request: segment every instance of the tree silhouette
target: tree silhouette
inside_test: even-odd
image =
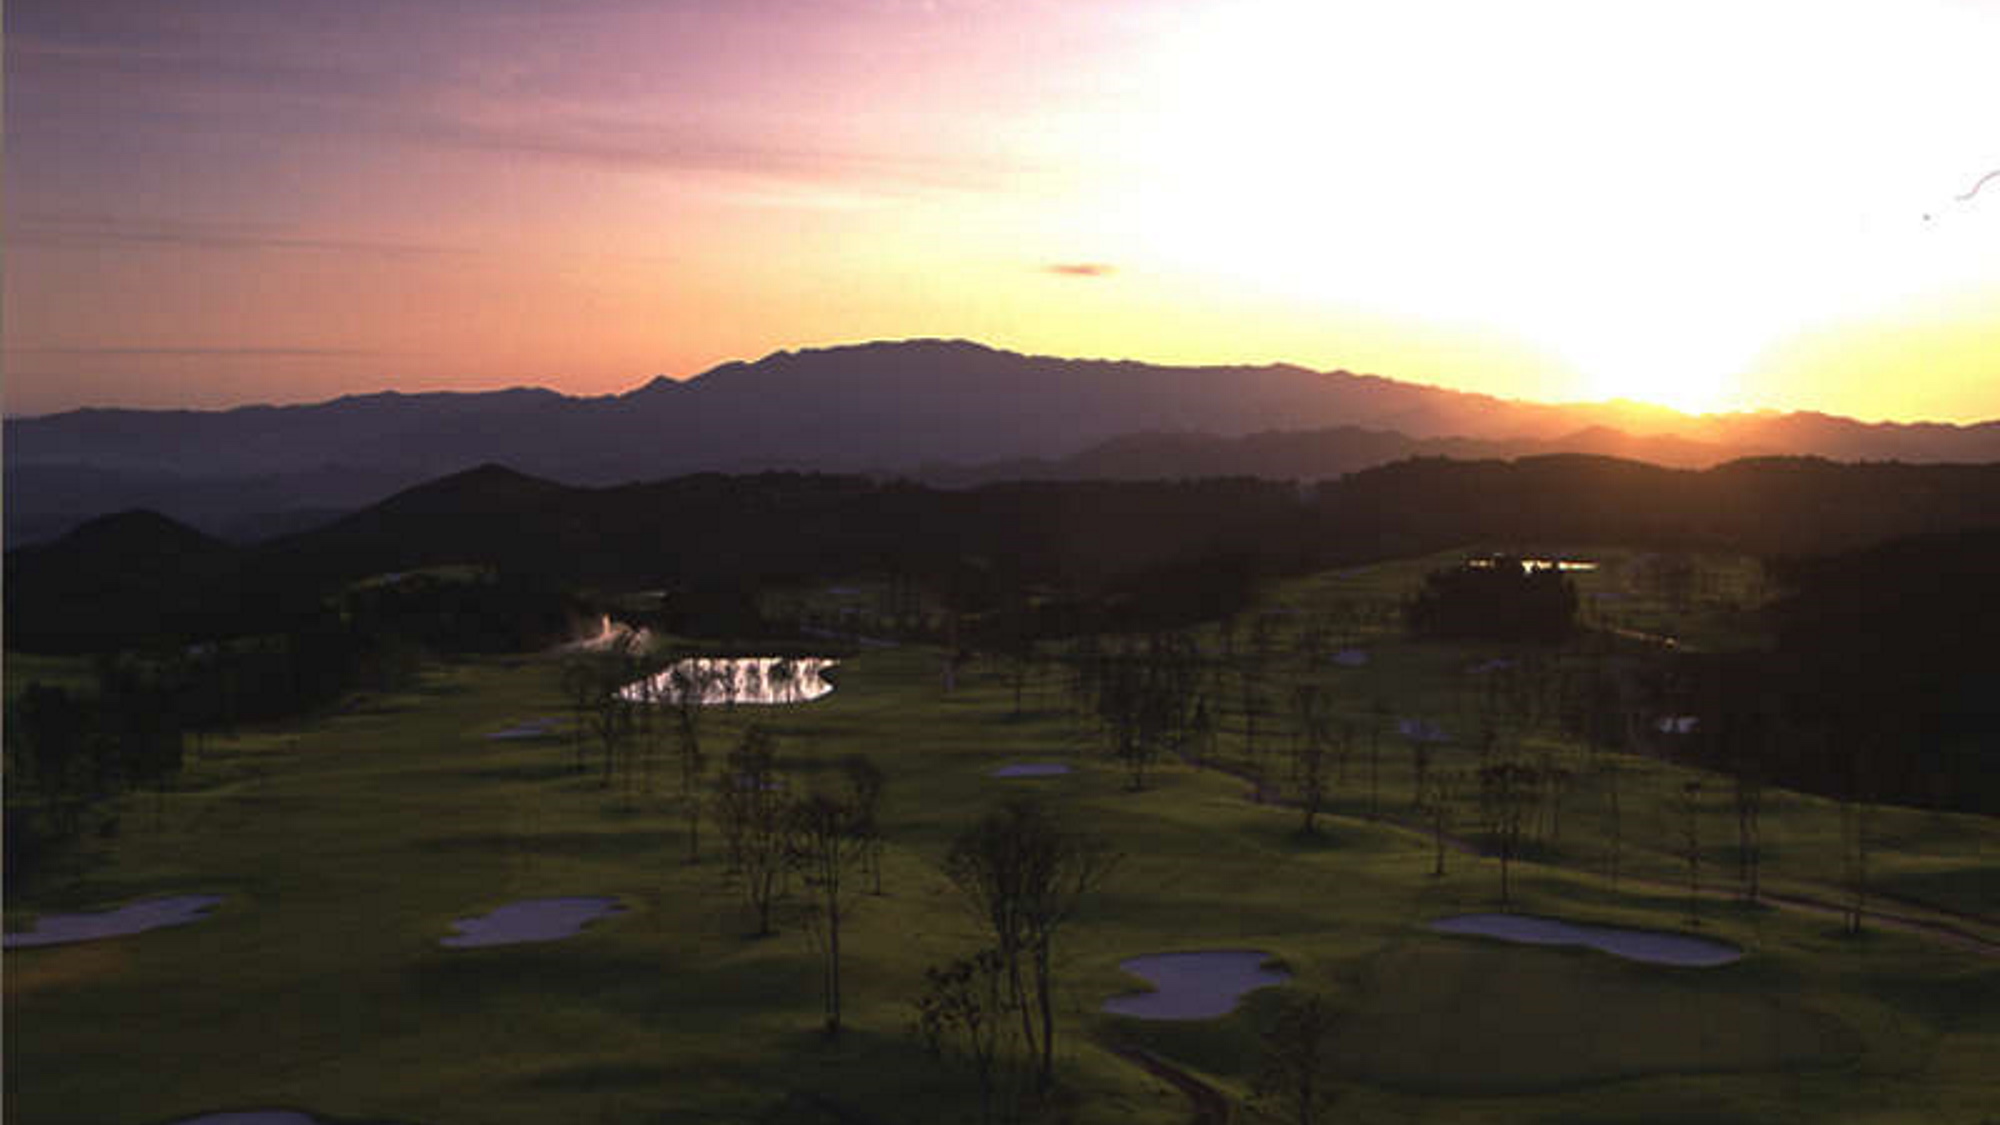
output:
[[[754,724],[745,729],[738,747],[730,753],[724,773],[717,781],[717,815],[730,842],[737,886],[756,919],[756,937],[772,934],[771,917],[780,877],[787,863],[784,782],[777,770],[776,737]]]
[[[823,954],[822,992],[825,1027],[828,1037],[838,1037],[842,1021],[841,958],[842,927],[848,903],[848,871],[864,863],[869,840],[860,827],[861,811],[854,801],[816,792],[791,805],[786,812],[786,857],[818,900],[807,927]]]
[[[1021,1009],[1022,1042],[1038,1057],[1038,1084],[1045,1090],[1053,1079],[1054,1045],[1054,941],[1089,893],[1103,883],[1116,858],[1102,838],[1070,829],[1054,811],[1030,797],[1008,801],[957,836],[946,858],[945,871],[992,938],[1015,1004]]]
[[[1274,1106],[1285,1119],[1304,1125],[1326,1120],[1338,1097],[1328,1077],[1337,1021],[1330,1003],[1315,993],[1299,998],[1289,999],[1263,1037],[1262,1060],[1253,1087],[1256,1100]]]
[[[1501,761],[1481,768],[1478,773],[1480,788],[1480,807],[1489,841],[1500,861],[1501,899],[1503,905],[1510,902],[1509,868],[1519,853],[1526,826],[1536,804],[1541,785],[1539,774],[1533,767],[1510,761]]]

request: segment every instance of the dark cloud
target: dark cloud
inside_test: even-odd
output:
[[[1046,272],[1062,276],[1084,278],[1105,278],[1116,272],[1116,267],[1110,264],[1095,262],[1073,262],[1071,263],[1053,263],[1044,267]]]

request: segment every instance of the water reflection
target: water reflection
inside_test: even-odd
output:
[[[706,705],[748,704],[759,705],[795,704],[819,698],[834,690],[822,673],[839,662],[818,657],[698,657],[679,660],[651,678],[625,687],[624,697],[637,701],[651,700],[674,705],[691,697]]]
[[[1599,564],[1593,561],[1562,559],[1528,558],[1503,560],[1518,563],[1524,570],[1532,571],[1553,569],[1562,572],[1585,571],[1598,570]],[[1499,560],[1488,558],[1470,560],[1468,566],[1479,569],[1492,568]]]

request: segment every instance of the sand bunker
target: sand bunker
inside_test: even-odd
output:
[[[567,897],[525,900],[505,905],[484,916],[458,919],[451,923],[459,934],[441,939],[440,944],[450,947],[470,947],[560,940],[577,935],[591,921],[625,912],[616,899],[605,897]]]
[[[1666,932],[1581,924],[1540,916],[1489,913],[1450,916],[1432,923],[1430,929],[1444,933],[1477,935],[1526,944],[1591,947],[1627,959],[1651,963],[1699,967],[1708,967],[1734,962],[1744,955],[1740,948],[1719,940]]]
[[[174,1121],[174,1125],[318,1125],[319,1117],[291,1109],[237,1109],[228,1113],[205,1113],[199,1117],[183,1117],[178,1121]]]
[[[1401,719],[1397,725],[1398,733],[1403,737],[1414,741],[1438,743],[1449,741],[1448,736],[1440,726],[1424,719]]]
[[[174,1121],[174,1125],[322,1125],[318,1117],[292,1109],[229,1109],[220,1113],[205,1113],[199,1117],[183,1117],[178,1121]]]
[[[1119,995],[1104,1002],[1104,1012],[1143,1019],[1162,1020],[1208,1019],[1228,1014],[1245,994],[1256,989],[1282,983],[1292,978],[1288,971],[1266,967],[1272,955],[1258,950],[1223,950],[1141,956],[1120,963],[1123,970],[1152,982],[1156,991]]]
[[[222,901],[222,896],[192,894],[149,899],[107,911],[41,915],[30,930],[3,935],[5,948],[26,947],[88,941],[134,934],[158,928],[183,925],[203,920],[210,916],[206,912]]]
[[[499,731],[490,733],[485,737],[498,740],[537,739],[551,736],[555,733],[554,726],[555,720],[547,718],[536,718],[519,723]]]
[[[1072,769],[1069,765],[1061,763],[1018,763],[1002,766],[990,771],[989,776],[997,778],[1014,778],[1055,776],[1071,773]]]

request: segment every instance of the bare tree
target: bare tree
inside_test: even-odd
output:
[[[1293,713],[1296,726],[1292,757],[1292,779],[1299,793],[1303,816],[1302,833],[1309,836],[1317,834],[1316,819],[1326,803],[1329,786],[1327,759],[1329,748],[1329,720],[1325,695],[1320,685],[1307,683],[1296,686],[1293,696]]]
[[[1381,744],[1390,716],[1390,708],[1386,699],[1375,697],[1370,704],[1369,749],[1369,819],[1376,819],[1380,813],[1380,772]]]
[[[841,934],[849,897],[847,873],[864,862],[869,839],[859,828],[860,808],[850,800],[815,793],[789,806],[786,815],[786,858],[800,873],[805,886],[816,895],[816,907],[809,915],[808,929],[823,954],[823,1009],[827,1036],[837,1037],[841,1029]]]
[[[1688,877],[1688,923],[1693,926],[1700,926],[1699,911],[1701,843],[1700,820],[1704,805],[1702,784],[1698,779],[1683,783],[1674,802],[1681,818],[1681,856],[1686,865]]]
[[[992,936],[1013,996],[1021,1009],[1022,1038],[1031,1054],[1039,1054],[1038,1083],[1045,1090],[1053,1078],[1054,1043],[1053,1008],[1053,951],[1056,938],[1090,892],[1102,883],[1116,859],[1102,838],[1069,829],[1053,810],[1031,798],[1011,800],[959,834],[945,860],[946,873]],[[1031,975],[1033,1002],[1028,1001]]]
[[[561,680],[565,698],[572,713],[572,742],[576,757],[576,771],[581,774],[585,769],[585,735],[597,688],[597,678],[587,657],[579,654],[567,658],[562,665]]]
[[[939,1058],[961,1052],[972,1067],[981,1091],[983,1121],[989,1124],[1014,1108],[1017,1083],[1009,1081],[1011,1051],[1007,1050],[1017,1000],[1008,984],[1008,971],[1003,957],[994,949],[984,949],[973,956],[926,969],[926,991],[918,1001],[917,1031],[930,1051]]]
[[[1287,1120],[1306,1125],[1326,1120],[1338,1097],[1327,1076],[1334,1042],[1336,1016],[1330,1003],[1315,993],[1288,1002],[1263,1038],[1263,1059],[1253,1087],[1256,1100],[1273,1105]]]
[[[1455,771],[1439,770],[1428,774],[1420,798],[1421,807],[1431,825],[1434,847],[1434,860],[1433,877],[1444,877],[1448,836],[1454,804],[1458,797],[1459,779]]]
[[[699,833],[703,802],[702,791],[707,762],[701,743],[701,729],[706,696],[716,674],[708,665],[693,659],[683,659],[671,664],[666,675],[668,688],[662,695],[673,710],[680,770],[680,796],[686,811],[688,826],[688,863],[699,862]]]
[[[1502,904],[1510,902],[1509,870],[1511,863],[1518,855],[1527,824],[1537,801],[1541,783],[1537,771],[1532,767],[1512,761],[1499,761],[1479,769],[1480,806],[1489,840],[1500,861]]]
[[[735,873],[740,891],[757,920],[756,936],[770,935],[772,908],[786,861],[784,782],[776,770],[776,738],[754,724],[745,730],[739,747],[730,754],[722,777],[717,780],[717,816],[731,845]]]
[[[882,895],[882,856],[884,845],[881,821],[881,809],[886,788],[886,776],[873,760],[864,755],[854,754],[842,759],[842,768],[848,787],[847,797],[855,811],[852,829],[863,843],[864,861],[872,880],[872,894]]]

